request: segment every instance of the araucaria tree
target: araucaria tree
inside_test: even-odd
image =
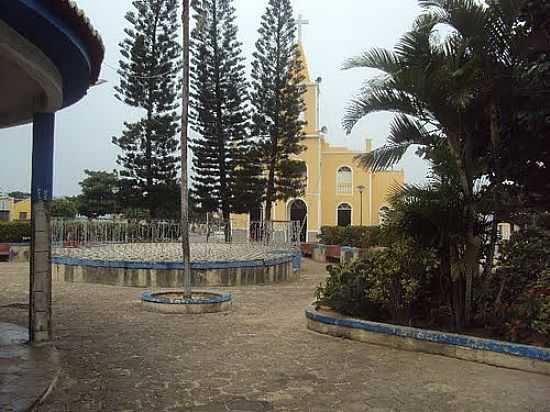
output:
[[[259,205],[261,201],[259,181],[261,169],[253,153],[254,146],[248,130],[249,121],[248,94],[241,44],[237,39],[237,30],[233,0],[194,0],[192,4],[194,11],[195,27],[191,34],[191,50],[193,70],[191,72],[191,125],[197,136],[192,140],[194,181],[191,192],[201,212],[221,211],[224,219],[229,219],[231,212],[248,212]]]
[[[179,93],[179,70],[181,66],[181,51],[178,42],[178,0],[134,0],[133,5],[134,10],[127,13],[126,19],[131,25],[125,31],[127,37],[119,44],[122,57],[119,63],[120,86],[116,87],[116,98],[129,105],[144,110],[143,118],[135,122],[125,122],[123,134],[119,137],[114,137],[112,142],[123,150],[117,161],[122,168],[121,172],[123,192],[120,197],[125,201],[125,206],[149,210],[152,218],[164,217],[166,210],[176,210],[178,195],[176,182],[178,167],[177,148]]]
[[[273,202],[301,195],[303,192],[305,183],[303,162],[295,159],[305,148],[301,143],[304,137],[301,115],[304,110],[303,62],[295,40],[296,25],[290,0],[270,0],[262,19],[252,65],[252,87],[251,100],[253,108],[252,125],[252,133],[258,138],[259,157],[263,166],[263,171],[265,210],[265,219],[270,221]]]

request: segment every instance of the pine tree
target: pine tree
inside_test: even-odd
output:
[[[179,72],[181,65],[181,49],[178,43],[178,0],[136,0],[132,2],[134,10],[126,13],[126,20],[130,23],[130,27],[124,30],[127,36],[120,44],[120,50],[123,57],[119,62],[120,85],[115,87],[117,99],[133,107],[145,110],[144,118],[132,123],[124,122],[124,131],[120,137],[113,137],[113,143],[122,149],[122,154],[118,156],[117,162],[122,168],[120,175],[123,181],[121,185],[125,189],[121,195],[126,207],[147,209],[153,219],[175,214],[178,196],[177,183],[178,159],[177,155],[178,143],[177,137],[179,116],[178,112],[179,104],[178,94],[180,89]]]
[[[223,219],[229,219],[231,212],[247,212],[260,203],[258,179],[261,169],[252,155],[253,143],[248,133],[249,113],[247,107],[248,95],[242,53],[242,45],[237,39],[237,30],[233,0],[196,0],[192,3],[196,25],[191,35],[192,72],[191,77],[192,94],[191,99],[192,128],[198,136],[192,140],[194,183],[192,189],[192,194],[203,212],[222,211]]]
[[[304,86],[303,65],[295,39],[296,25],[290,0],[270,0],[263,17],[259,31],[260,38],[257,42],[252,65],[252,90],[251,98],[253,109],[252,124],[253,134],[259,138],[260,157],[264,168],[265,206],[265,220],[271,220],[272,202],[298,196],[303,193],[305,183],[303,162],[295,159],[304,149],[302,143],[304,122],[300,119],[305,107],[303,97],[305,90]]]

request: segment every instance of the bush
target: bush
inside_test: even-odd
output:
[[[345,227],[335,226],[323,226],[319,237],[322,244],[332,245],[347,246],[362,248],[368,248],[378,246],[383,246],[385,243],[383,229],[379,226],[349,226]]]
[[[27,241],[30,240],[31,234],[31,226],[30,222],[0,222],[0,243],[7,243]]]
[[[325,285],[321,285],[316,292],[318,304],[328,306],[341,313],[365,318],[374,321],[380,321],[391,320],[403,323],[413,320],[413,305],[425,306],[421,301],[428,286],[433,272],[437,269],[435,254],[429,250],[419,250],[412,241],[404,240],[392,244],[389,248],[367,254],[364,258],[343,266],[328,266],[329,276]]]
[[[524,230],[514,233],[510,240],[503,245],[499,262],[499,266],[492,280],[491,290],[495,305],[494,325],[506,338],[516,341],[528,342],[533,340],[540,344],[550,344],[550,262],[549,258],[550,242],[550,233],[540,228],[529,228]]]

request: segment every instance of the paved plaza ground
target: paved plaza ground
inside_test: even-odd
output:
[[[494,367],[437,356],[396,350],[317,334],[305,329],[304,308],[312,300],[314,289],[324,278],[324,265],[306,260],[300,281],[272,286],[229,289],[234,295],[233,313],[213,314],[190,317],[142,312],[138,298],[140,289],[78,284],[54,283],[54,314],[56,341],[62,360],[62,370],[56,387],[40,411],[299,411],[513,411],[550,412],[550,377]],[[0,263],[0,321],[26,325],[27,309],[19,303],[28,303],[28,265]]]

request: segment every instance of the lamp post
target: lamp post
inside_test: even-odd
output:
[[[360,225],[363,226],[363,194],[366,188],[365,186],[361,185],[357,186],[357,188],[360,194]]]

